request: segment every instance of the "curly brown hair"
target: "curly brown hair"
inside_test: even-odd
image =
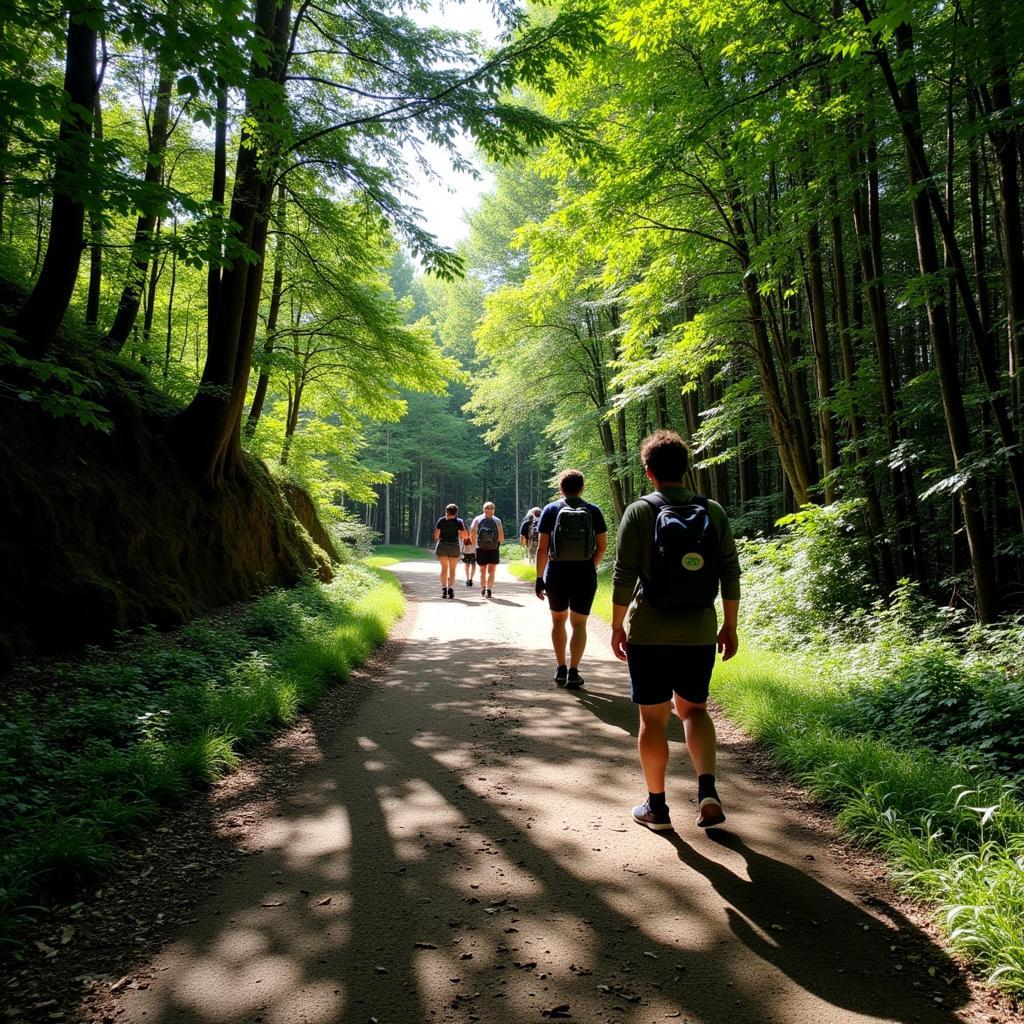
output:
[[[689,453],[682,439],[676,432],[660,428],[641,442],[640,453],[643,464],[658,481],[681,481],[689,468]]]

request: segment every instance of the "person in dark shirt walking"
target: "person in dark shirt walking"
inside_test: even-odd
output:
[[[532,562],[536,561],[537,548],[539,543],[539,523],[542,510],[538,506],[530,509],[523,521],[520,528],[520,544],[525,550],[527,559]]]
[[[562,498],[546,506],[540,514],[536,563],[536,594],[542,601],[546,594],[552,621],[551,637],[556,661],[555,685],[572,689],[584,685],[578,669],[586,646],[587,624],[597,587],[597,569],[607,548],[607,525],[599,507],[582,499],[584,477],[578,470],[572,469],[562,473],[558,481]],[[571,627],[571,640],[567,636],[567,619]],[[568,664],[566,658],[567,641],[569,649]]]
[[[458,505],[448,504],[445,510],[445,516],[437,520],[433,534],[436,554],[441,566],[440,575],[442,598],[453,599],[456,568],[461,554],[460,542],[469,540],[469,533],[463,520],[458,517]]]
[[[669,753],[667,731],[673,708],[683,721],[688,751],[698,778],[698,827],[710,827],[726,819],[716,787],[716,735],[706,705],[716,652],[728,661],[738,649],[737,622],[740,593],[740,566],[728,518],[720,504],[694,494],[682,483],[688,468],[688,451],[678,434],[660,429],[641,443],[641,459],[655,492],[629,505],[619,527],[613,575],[612,649],[618,659],[628,662],[633,702],[640,706],[639,755],[648,793],[647,801],[633,808],[633,820],[657,832],[673,828],[665,795],[665,782]],[[724,621],[719,630],[714,603],[720,584]]]

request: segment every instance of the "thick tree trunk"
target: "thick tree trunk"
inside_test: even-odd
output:
[[[64,90],[69,100],[58,133],[58,153],[55,164],[49,235],[40,273],[32,291],[12,322],[14,331],[29,343],[31,356],[41,358],[54,340],[72,297],[82,256],[85,215],[84,197],[89,184],[81,180],[83,169],[89,168],[92,137],[91,111],[95,110],[98,87],[96,63],[98,34],[95,23],[103,8],[99,0],[73,4],[69,10],[64,80]]]

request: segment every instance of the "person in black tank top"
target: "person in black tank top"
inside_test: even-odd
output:
[[[448,504],[445,510],[445,516],[438,519],[434,529],[435,552],[440,563],[440,579],[443,599],[454,599],[454,584],[456,568],[461,554],[460,541],[468,540],[469,535],[464,522],[458,515],[458,505]]]

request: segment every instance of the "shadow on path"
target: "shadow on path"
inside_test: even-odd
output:
[[[924,967],[957,975],[946,954],[896,911],[884,922],[781,857],[820,842],[783,817],[755,782],[741,787],[757,829],[693,834],[693,845],[673,833],[662,841],[623,818],[636,773],[634,747],[618,734],[635,734],[635,710],[613,688],[623,675],[617,664],[592,658],[587,666],[596,688],[566,693],[549,685],[550,656],[543,644],[520,645],[523,622],[512,617],[481,636],[491,612],[456,622],[447,603],[444,623],[420,608],[424,632],[402,645],[382,684],[347,726],[315,735],[323,757],[273,809],[261,837],[262,852],[247,861],[218,898],[156,965],[166,967],[147,992],[131,994],[118,1021],[152,1024],[414,1024],[444,1021],[520,1024],[565,1003],[576,1021],[638,1024],[665,1017],[719,1024],[819,1021],[950,1022],[968,994],[960,982],[943,989],[939,1006]],[[897,965],[891,949],[910,938],[927,951],[917,992]],[[435,584],[404,570],[402,580],[417,597]]]

